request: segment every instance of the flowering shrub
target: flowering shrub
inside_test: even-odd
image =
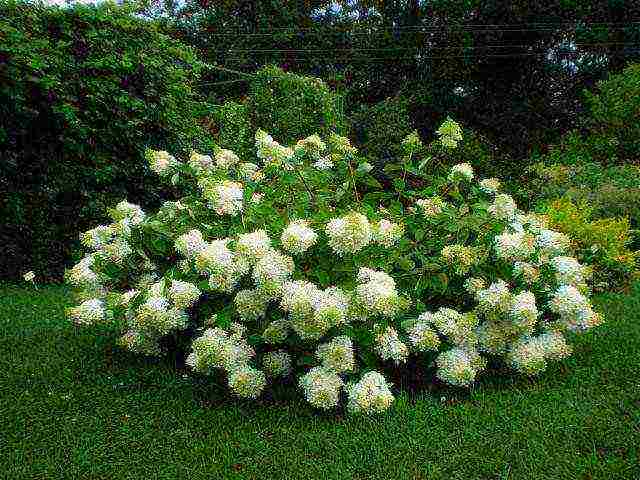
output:
[[[457,164],[446,176],[428,175],[411,159],[421,140],[412,134],[402,143],[404,171],[424,177],[426,187],[409,191],[400,180],[392,191],[383,191],[366,163],[346,138],[333,134],[323,138],[314,134],[287,147],[260,130],[255,135],[256,157],[252,163],[223,148],[205,155],[194,152],[182,162],[166,152],[148,151],[150,169],[185,193],[178,201],[167,201],[152,215],[123,200],[110,212],[113,222],[81,234],[82,242],[92,251],[68,272],[68,280],[78,288],[79,306],[69,309],[69,316],[77,325],[110,324],[121,330],[120,346],[144,355],[161,355],[167,352],[168,339],[196,335],[185,353],[187,366],[203,375],[225,375],[231,392],[240,397],[253,399],[278,378],[293,375],[308,402],[319,409],[334,409],[344,397],[349,413],[384,412],[393,402],[393,387],[383,375],[389,366],[399,367],[415,356],[427,369],[434,365],[437,380],[468,388],[489,363],[502,362],[523,375],[538,375],[551,362],[571,354],[567,338],[602,322],[589,301],[589,268],[571,256],[569,237],[547,228],[544,218],[519,210],[511,196],[502,193],[497,179],[476,179],[472,163]],[[446,148],[455,148],[462,132],[450,119],[438,133]]]

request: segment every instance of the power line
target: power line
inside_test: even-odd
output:
[[[377,61],[384,61],[388,62],[392,61],[407,60],[415,61],[431,59],[469,58],[511,58],[541,56],[549,56],[549,52],[537,52],[533,53],[496,54],[476,55],[454,55],[432,56],[422,56],[422,55],[402,57],[372,57],[349,59],[346,63],[365,63]],[[317,58],[287,58],[283,60],[290,62],[318,62]],[[247,62],[248,58],[225,58],[225,61]],[[572,56],[582,55],[586,52],[567,52],[561,54],[565,56]],[[338,59],[328,59],[327,63],[345,63]],[[614,52],[607,52],[607,56],[611,56],[615,57],[620,56]],[[640,53],[640,45],[637,52]]]
[[[322,26],[293,29],[289,27],[273,28],[266,32],[251,32],[236,30],[222,30],[218,32],[205,32],[211,36],[261,36],[294,35],[306,32],[331,33],[366,34],[364,35],[393,33],[399,31],[406,31],[420,33],[440,32],[446,29],[454,28],[458,30],[476,32],[521,32],[554,31],[561,27],[564,28],[605,27],[615,30],[619,30],[634,26],[640,27],[640,22],[610,23],[604,22],[594,23],[555,23],[523,24],[489,24],[485,25],[457,24],[445,24],[430,26],[423,25],[411,26],[380,26],[349,28],[322,27]],[[526,28],[527,25],[538,25],[534,27]]]
[[[394,51],[408,51],[417,50],[423,48],[427,50],[456,50],[460,49],[471,50],[480,50],[498,48],[530,48],[530,45],[497,45],[475,46],[458,45],[446,46],[433,46],[417,45],[412,47],[371,48],[321,49],[234,49],[236,48],[225,49],[224,52],[271,53],[303,53],[307,52],[328,53],[371,52]],[[595,42],[593,43],[573,43],[576,47],[633,46],[640,46],[640,43],[630,42]],[[563,49],[561,45],[558,49]]]

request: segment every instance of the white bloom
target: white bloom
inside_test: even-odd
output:
[[[191,151],[189,161],[189,165],[193,168],[197,175],[199,175],[212,169],[214,163],[212,158],[208,155],[202,155],[195,151]]]
[[[255,352],[252,347],[247,344],[246,340],[242,338],[239,332],[230,334],[221,328],[216,327],[207,329],[202,335],[194,340],[192,344],[192,355],[190,355],[188,364],[197,371],[208,374],[211,369],[216,368],[224,369],[231,372],[241,368],[247,365],[251,358],[255,356]]]
[[[522,278],[526,284],[531,284],[535,283],[538,279],[540,274],[538,269],[530,263],[517,261],[514,264],[514,274]]]
[[[304,395],[308,402],[315,407],[327,410],[337,406],[339,401],[340,392],[344,384],[341,378],[335,373],[323,367],[315,367],[300,378],[299,384],[304,393]]]
[[[360,268],[357,279],[356,296],[360,303],[368,313],[376,314],[386,317],[393,317],[399,309],[400,305],[400,298],[393,278],[384,272],[372,270],[367,268]]]
[[[376,352],[383,361],[392,361],[396,364],[398,364],[406,362],[409,352],[407,346],[399,339],[397,331],[392,326],[388,326],[381,333],[377,334],[375,340],[376,344],[374,348]]]
[[[138,205],[132,204],[124,200],[119,203],[115,206],[116,213],[120,215],[124,219],[128,220],[127,225],[136,225],[142,223],[146,217],[146,216],[142,209]]]
[[[83,302],[79,306],[67,309],[67,314],[72,321],[77,325],[94,325],[102,322],[107,318],[107,314],[104,302],[99,299],[91,299]]]
[[[389,385],[381,374],[375,371],[371,371],[363,375],[359,382],[350,384],[346,388],[349,397],[347,408],[351,413],[381,413],[387,410],[393,402],[394,398],[390,390]]]
[[[321,170],[328,170],[334,167],[334,163],[333,162],[329,156],[323,156],[325,157],[321,157],[313,164],[316,169]]]
[[[238,396],[244,398],[255,399],[260,396],[266,384],[266,379],[263,372],[253,367],[246,365],[234,369],[229,373],[228,382],[230,389]]]
[[[420,315],[418,320],[423,322],[432,324],[442,335],[446,337],[454,344],[460,346],[467,345],[471,346],[475,345],[477,339],[475,333],[475,329],[478,324],[478,319],[474,314],[470,313],[462,314],[451,308],[442,307],[435,313],[426,312]]]
[[[563,254],[568,250],[570,242],[569,238],[565,234],[547,229],[541,229],[536,238],[536,245],[546,254],[554,256]]]
[[[268,376],[273,377],[284,377],[290,374],[292,370],[292,360],[290,355],[285,350],[274,351],[265,353],[262,359],[262,364]]]
[[[437,377],[449,384],[457,386],[469,386],[474,382],[479,371],[483,369],[485,365],[485,361],[476,351],[459,348],[454,348],[438,355],[436,359],[437,371]]]
[[[462,163],[453,166],[451,170],[448,178],[453,181],[460,180],[471,181],[474,177],[474,173],[473,169],[471,165],[467,163]]]
[[[478,309],[487,316],[492,317],[498,317],[507,313],[512,305],[513,299],[513,295],[510,291],[508,285],[502,280],[497,280],[491,284],[488,288],[481,290],[477,293]]]
[[[221,182],[212,184],[212,185],[207,182],[201,182],[201,186],[203,191],[203,197],[208,200],[211,207],[220,215],[229,215],[234,216],[239,214],[243,209],[243,187],[240,183],[227,180]]]
[[[35,278],[35,273],[32,271],[28,271],[30,272],[26,272],[23,276],[23,278],[26,282],[30,282],[33,283]]]
[[[585,269],[575,258],[566,256],[558,256],[551,259],[550,262],[556,273],[556,279],[559,284],[568,284],[576,286],[584,284],[586,275],[585,273]]]
[[[177,238],[174,243],[175,248],[179,253],[187,258],[192,258],[200,251],[205,248],[207,244],[203,238],[202,234],[199,230],[193,229]]]
[[[239,159],[237,155],[232,151],[224,149],[220,149],[215,155],[215,162],[218,167],[226,169],[238,163]]]
[[[253,264],[271,250],[271,240],[265,230],[261,229],[253,232],[242,234],[238,237],[236,251],[249,260],[249,263]]]
[[[489,206],[488,211],[498,219],[506,221],[510,221],[514,219],[517,211],[517,207],[515,202],[511,196],[506,194],[499,194],[495,196],[493,204]]]
[[[530,332],[536,323],[539,313],[537,308],[535,295],[529,291],[524,291],[514,297],[510,312],[510,315],[516,325],[520,326],[525,329],[525,332]]]
[[[82,243],[86,247],[96,250],[101,248],[112,240],[116,233],[114,228],[111,226],[100,225],[79,235]]]
[[[504,260],[511,262],[528,259],[535,252],[535,237],[529,233],[521,232],[514,233],[505,233],[495,236],[495,246],[498,257]]]
[[[248,162],[242,162],[237,167],[237,173],[240,179],[247,181],[257,181],[261,174],[258,165]]]
[[[169,297],[176,307],[180,309],[186,309],[193,306],[200,296],[201,292],[196,286],[191,283],[182,281],[172,280],[169,290]]]
[[[256,290],[243,289],[237,292],[234,298],[234,303],[236,310],[242,321],[248,322],[252,322],[264,316],[268,307],[269,299],[263,292]]]
[[[482,191],[488,194],[496,194],[499,189],[501,184],[499,179],[495,178],[488,178],[480,181],[479,184]]]
[[[281,242],[284,249],[293,254],[300,255],[311,247],[316,243],[318,237],[314,230],[310,228],[305,220],[297,220],[290,223],[283,232],[281,236]]]
[[[270,295],[279,295],[283,283],[289,279],[294,271],[295,265],[292,258],[274,250],[272,250],[257,261],[254,267],[253,274],[253,278],[255,282],[261,290]]]
[[[160,151],[148,150],[149,163],[150,169],[157,174],[161,176],[164,176],[170,173],[174,167],[175,167],[180,163],[171,155],[165,151]]]
[[[418,352],[432,351],[437,351],[440,344],[440,339],[437,333],[431,328],[430,323],[419,319],[419,320],[406,330],[411,344]]]
[[[428,198],[424,199],[420,199],[416,201],[416,205],[422,210],[423,214],[427,217],[433,217],[439,215],[447,204],[438,196]]]
[[[356,253],[368,245],[372,239],[372,231],[371,226],[367,218],[359,213],[353,212],[341,217],[330,220],[326,226],[326,232],[329,238],[329,246],[339,255],[343,255],[347,253]]]
[[[339,336],[334,338],[328,343],[319,345],[316,351],[316,356],[321,362],[324,367],[337,373],[350,372],[355,368],[355,359],[352,341],[348,336]]]
[[[404,232],[404,226],[382,218],[378,223],[374,224],[372,229],[373,239],[376,242],[387,248],[390,248],[400,240]]]

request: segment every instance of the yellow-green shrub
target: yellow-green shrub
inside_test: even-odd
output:
[[[640,254],[629,249],[633,233],[628,218],[616,218],[592,219],[592,208],[585,202],[577,203],[566,196],[546,203],[545,213],[548,218],[550,227],[568,235],[573,239],[579,259],[594,266],[594,288],[598,290],[614,289],[618,290],[628,288],[629,282],[639,275],[637,260]]]

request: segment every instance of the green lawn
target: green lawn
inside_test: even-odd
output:
[[[575,340],[575,356],[534,381],[510,377],[483,381],[471,394],[450,390],[400,395],[391,413],[371,420],[316,413],[288,389],[280,389],[258,404],[227,399],[224,388],[177,374],[170,363],[145,361],[112,348],[112,338],[87,330],[77,331],[64,320],[63,311],[70,299],[63,287],[40,287],[38,291],[7,287],[0,288],[1,363],[0,368],[0,479],[102,478],[187,479],[247,478],[272,479],[544,479],[640,479],[638,448],[640,441],[640,286],[636,286],[632,296],[600,295],[598,303],[608,315],[606,325]]]

